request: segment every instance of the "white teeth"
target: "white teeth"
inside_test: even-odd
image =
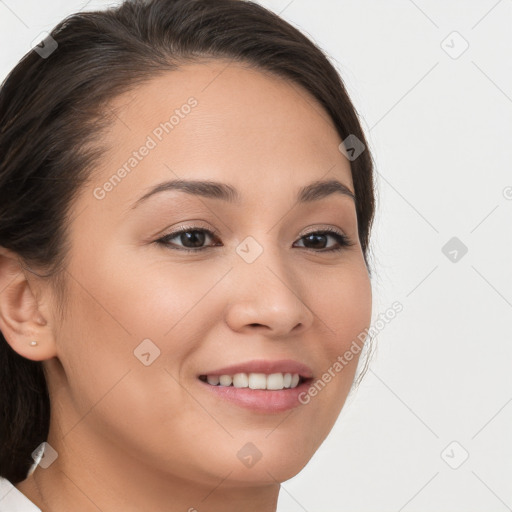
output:
[[[276,373],[274,374],[270,374],[267,378],[267,389],[277,390],[282,389],[283,389],[284,385],[284,377],[282,373]]]
[[[267,385],[267,382],[266,375],[262,373],[250,373],[248,377],[249,383],[249,388],[253,389],[266,389]]]
[[[233,376],[233,386],[239,388],[245,388],[249,386],[249,384],[248,375],[244,373],[238,373]]]
[[[230,386],[232,383],[232,377],[229,375],[221,375],[219,379],[222,386]]]
[[[219,376],[213,375],[215,376],[207,376],[207,380],[209,384],[214,385],[218,385],[220,381]]]
[[[242,388],[276,390],[280,390],[288,388],[295,388],[299,384],[300,378],[299,374],[281,373],[266,374],[262,373],[239,373],[232,375],[226,375],[216,376],[218,375],[207,376],[207,382],[211,385],[232,386],[238,388]]]

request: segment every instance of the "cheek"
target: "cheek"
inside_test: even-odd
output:
[[[150,446],[151,435],[139,440],[140,432],[152,432],[156,424],[164,431],[177,434],[183,426],[177,420],[182,416],[170,413],[175,410],[185,415],[197,412],[178,382],[180,366],[192,344],[181,327],[197,295],[189,290],[178,296],[172,293],[172,288],[158,280],[146,279],[147,275],[140,272],[122,276],[112,268],[103,274],[97,266],[88,276],[84,267],[80,285],[74,285],[70,291],[72,298],[66,318],[58,334],[60,346],[59,357],[66,373],[67,382],[66,389],[71,403],[63,417],[64,430],[78,437],[88,430],[131,446],[141,452],[154,450],[155,456],[159,453],[162,437]],[[185,283],[176,282],[176,290],[187,290]]]
[[[327,354],[332,362],[349,348],[354,340],[361,345],[361,336],[370,325],[372,310],[372,294],[371,283],[365,266],[355,262],[334,275],[327,276],[323,281],[321,287],[316,280],[315,288],[317,291],[311,299],[311,307],[318,319],[318,324],[324,335],[324,346]]]
[[[213,265],[206,262],[192,261],[193,257],[173,260],[165,248],[159,248],[154,245],[143,248],[128,248],[122,255],[122,265],[114,262],[120,259],[119,252],[114,256],[107,258],[101,270],[97,269],[96,273],[103,282],[103,294],[112,312],[123,324],[134,339],[154,338],[167,345],[176,332],[180,337],[190,329],[198,329],[198,319],[205,320],[204,312],[207,307],[209,312],[213,304],[218,301],[215,288],[217,283],[230,268],[230,264],[219,264]],[[184,346],[182,338],[179,345]]]
[[[311,299],[311,308],[318,318],[323,343],[319,346],[318,351],[322,351],[322,369],[304,399],[316,404],[317,410],[326,417],[326,425],[332,425],[336,419],[351,388],[361,353],[366,340],[366,335],[371,322],[372,308],[372,294],[371,283],[365,266],[358,261],[352,266],[346,268],[344,272],[339,272],[338,277],[329,279],[320,293],[315,294]]]
[[[173,378],[181,378],[184,363],[206,337],[211,326],[207,319],[219,320],[222,311],[212,310],[219,307],[222,302],[212,289],[226,271],[222,268],[198,273],[189,265],[171,265],[163,260],[147,264],[141,259],[136,260],[126,252],[115,256],[97,253],[94,261],[79,261],[69,271],[75,278],[70,294],[72,298],[66,319],[59,335],[62,344],[60,358],[68,375],[70,392],[78,413],[84,415],[99,402],[111,404],[105,411],[105,418],[125,417],[131,409],[138,413],[129,416],[133,418],[157,418],[161,422],[169,411],[151,409],[156,393],[165,392],[162,401],[184,410],[190,405]],[[147,406],[147,415],[142,414]]]

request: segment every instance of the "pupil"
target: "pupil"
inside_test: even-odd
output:
[[[188,242],[192,243],[191,247],[200,247],[204,242],[205,233],[197,230],[186,232],[181,234],[181,242],[186,246]],[[186,241],[187,243],[183,243]]]
[[[320,234],[310,234],[312,235],[307,235],[306,238],[307,239],[313,240],[313,245],[317,245],[314,243],[317,242],[320,240],[320,243],[325,242],[326,235]],[[322,248],[324,247],[319,247]]]

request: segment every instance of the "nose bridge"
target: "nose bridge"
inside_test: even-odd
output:
[[[246,325],[265,325],[280,334],[285,334],[299,325],[303,327],[309,325],[312,321],[312,313],[306,305],[301,292],[300,273],[295,274],[286,259],[286,253],[276,242],[272,232],[253,235],[248,235],[236,248],[235,268],[234,277],[237,281],[231,296],[231,308],[228,317],[236,330]]]
[[[241,279],[247,277],[261,286],[276,291],[282,287],[286,287],[286,294],[291,293],[297,284],[290,270],[290,265],[286,261],[287,255],[276,239],[275,235],[272,231],[265,233],[261,232],[248,236],[237,245],[236,250],[238,257],[236,260],[236,267],[240,273]]]

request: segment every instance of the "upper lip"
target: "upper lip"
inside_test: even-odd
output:
[[[312,378],[313,376],[312,370],[305,364],[293,360],[288,359],[284,360],[253,360],[213,370],[208,370],[201,375],[219,376],[222,375],[233,375],[237,373],[263,373],[267,374],[278,373],[284,373],[299,374],[299,376],[306,378]]]

